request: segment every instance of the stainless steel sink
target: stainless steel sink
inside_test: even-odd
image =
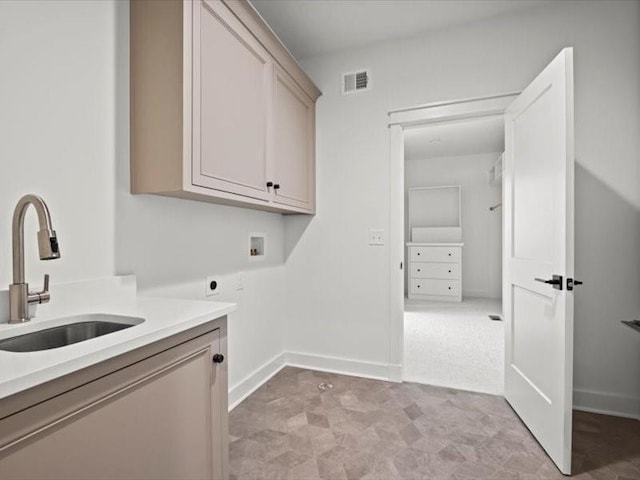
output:
[[[8,338],[0,339],[0,350],[12,352],[30,352],[54,349],[81,342],[132,327],[145,320],[137,318],[95,314],[74,317],[75,322],[36,331]]]

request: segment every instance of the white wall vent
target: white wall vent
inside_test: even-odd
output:
[[[369,70],[363,69],[353,72],[343,73],[342,78],[342,85],[341,90],[343,95],[357,93],[371,90],[371,75]]]

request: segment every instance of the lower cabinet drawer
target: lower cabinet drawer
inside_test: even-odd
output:
[[[411,293],[414,294],[430,295],[445,296],[460,296],[460,282],[457,280],[427,279],[411,278],[410,281]]]
[[[437,263],[415,262],[410,263],[410,270],[409,274],[411,278],[417,278],[424,279],[422,278],[441,279],[460,279],[460,265],[452,263]]]
[[[437,246],[413,246],[409,248],[409,257],[411,261],[418,262],[436,262],[459,263],[461,258],[460,252],[461,248],[458,246],[451,247]]]

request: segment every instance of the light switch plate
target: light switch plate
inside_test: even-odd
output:
[[[369,245],[384,245],[385,241],[384,240],[384,230],[380,229],[370,229],[369,232]]]
[[[236,274],[235,285],[235,289],[238,290],[243,290],[244,288],[244,272],[239,272]]]

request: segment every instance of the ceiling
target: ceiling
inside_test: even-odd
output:
[[[432,158],[462,156],[498,152],[502,152],[504,148],[504,118],[500,116],[495,116],[429,125],[405,130],[405,160],[415,160]]]
[[[252,3],[297,59],[346,49],[386,40],[417,35],[424,32],[451,27],[547,3],[554,0],[493,0],[251,0]]]

